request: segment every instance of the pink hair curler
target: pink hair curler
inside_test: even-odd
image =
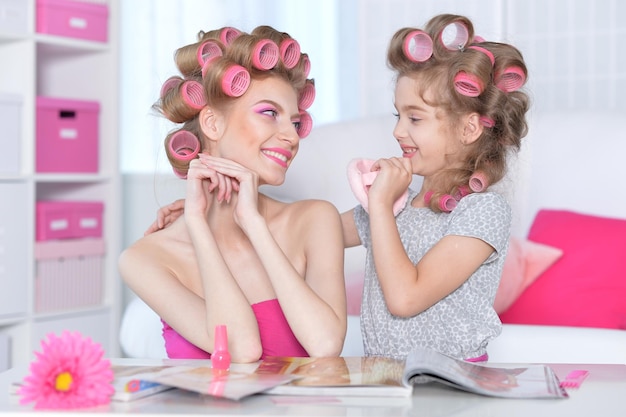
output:
[[[220,35],[219,37],[221,42],[225,45],[230,45],[235,39],[241,35],[240,31],[232,27],[226,27],[221,30]]]
[[[469,180],[469,186],[472,191],[477,192],[481,192],[485,190],[488,186],[488,180],[485,174],[481,172],[476,172],[472,174]]]
[[[480,46],[473,45],[468,47],[468,49],[472,49],[483,53],[490,59],[492,66],[495,65],[495,58],[492,52],[485,48]]]
[[[199,82],[195,81],[185,81],[181,87],[181,95],[185,103],[189,106],[197,110],[201,109],[205,106],[207,101],[204,91],[204,87]]]
[[[244,67],[235,64],[229,67],[224,74],[222,80],[222,88],[224,93],[232,97],[238,97],[244,94],[249,86],[250,82],[250,74]]]
[[[496,74],[495,81],[497,87],[501,90],[508,93],[515,91],[522,87],[526,80],[526,77],[523,70],[519,66],[506,67],[503,71]]]
[[[206,41],[199,46],[197,52],[197,59],[200,66],[204,76],[206,65],[215,59],[223,54],[222,50],[218,44],[214,41]]]
[[[173,89],[178,87],[183,81],[183,79],[177,76],[174,76],[169,78],[164,82],[160,91],[160,97],[162,98]]]
[[[272,40],[266,39],[262,39],[254,46],[252,65],[259,70],[268,70],[273,68],[277,64],[280,53],[278,46]]]
[[[423,62],[427,60],[432,56],[433,50],[433,42],[431,37],[426,33],[420,30],[416,30],[411,32],[405,37],[403,45],[403,51],[406,57],[412,61],[417,62]]]
[[[442,212],[451,212],[456,207],[458,202],[455,198],[448,194],[446,194],[440,197],[438,206]]]
[[[168,147],[170,155],[177,160],[185,162],[189,161],[195,158],[200,151],[200,142],[196,135],[189,131],[185,130],[180,130],[171,136],[168,142]]]
[[[313,121],[309,113],[305,111],[300,111],[300,119],[299,124],[297,130],[298,136],[302,139],[306,138],[310,133],[312,129],[313,125]]]
[[[218,325],[215,327],[214,338],[214,348],[211,357],[212,368],[216,370],[227,370],[230,368],[231,360],[231,356],[228,350],[228,342],[227,327],[224,325]]]
[[[309,78],[308,77],[311,69],[311,65],[310,60],[308,57],[308,55],[304,55],[302,58],[302,59],[304,63],[304,67],[305,77]]]
[[[175,168],[173,168],[173,171],[176,176],[181,179],[187,179],[187,173],[182,171]]]
[[[479,121],[481,124],[482,125],[487,128],[492,128],[495,126],[495,122],[492,118],[488,116],[483,115],[479,117]]]
[[[423,198],[426,205],[430,205],[430,202],[434,193],[432,190],[430,190],[425,193]]]
[[[473,74],[463,71],[459,71],[454,78],[454,87],[458,93],[470,97],[476,97],[480,95],[484,90],[484,86],[482,82],[478,77]]]
[[[454,196],[454,198],[458,201],[459,201],[464,197],[470,194],[471,190],[468,185],[462,185],[458,187],[457,191]]]
[[[487,41],[483,38],[483,37],[478,35],[474,35],[473,43],[482,43]]]
[[[440,41],[445,48],[452,51],[458,50],[462,50],[468,42],[469,34],[467,27],[461,22],[457,21],[449,24],[441,31],[439,37]]]
[[[299,43],[294,39],[286,39],[281,42],[280,47],[280,54],[282,61],[286,68],[290,69],[296,66],[300,58],[301,49]]]
[[[300,94],[298,105],[299,109],[303,110],[307,110],[313,103],[315,99],[316,93],[315,87],[312,81],[307,81],[305,85]]]

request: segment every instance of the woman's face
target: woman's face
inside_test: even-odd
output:
[[[430,176],[444,169],[451,168],[461,157],[461,145],[458,135],[450,125],[449,118],[440,110],[426,103],[419,93],[419,79],[402,76],[397,81],[395,93],[395,105],[397,112],[398,120],[394,129],[394,136],[398,141],[402,149],[403,157],[411,159],[413,173],[426,177]],[[428,101],[428,90],[425,97]]]
[[[297,104],[297,93],[289,83],[277,77],[269,77],[265,79],[252,81],[246,93],[234,102],[226,112],[222,113],[223,121],[223,129],[214,153],[217,156],[232,160],[259,174],[259,181],[263,184],[279,185],[283,183],[288,167],[297,153],[300,139],[296,130],[300,117]]]

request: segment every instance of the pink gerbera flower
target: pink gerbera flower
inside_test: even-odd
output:
[[[36,358],[30,365],[30,374],[24,378],[24,384],[18,392],[21,397],[20,404],[35,402],[35,409],[63,409],[86,408],[109,403],[114,391],[112,384],[113,378],[113,373],[110,362],[103,358],[103,350],[100,345],[87,338],[83,339],[79,332],[71,333],[65,330],[59,338],[51,333],[47,335],[48,339],[41,342],[42,352],[35,352]]]

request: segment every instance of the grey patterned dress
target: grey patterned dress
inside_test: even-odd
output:
[[[488,342],[501,333],[501,321],[492,307],[500,279],[508,246],[512,216],[510,206],[502,195],[492,192],[471,194],[464,197],[451,213],[435,213],[427,208],[416,208],[409,205],[397,216],[396,221],[404,247],[411,261],[416,264],[427,251],[445,235],[471,236],[483,240],[496,250],[465,283],[453,292],[431,307],[416,316],[405,318],[392,315],[388,310],[376,274],[371,246],[369,217],[361,205],[356,208],[354,214],[355,222],[361,241],[367,250],[363,296],[360,315],[365,354],[369,356],[388,356],[404,359],[414,346],[431,348],[460,359],[476,358],[485,354]],[[416,196],[416,192],[410,189],[409,202]]]

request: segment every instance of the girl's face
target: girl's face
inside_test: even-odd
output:
[[[461,144],[458,133],[450,126],[450,119],[443,111],[426,103],[418,92],[419,79],[402,76],[397,81],[395,92],[395,105],[398,119],[393,133],[402,148],[403,157],[411,159],[413,173],[421,176],[428,177],[440,171],[454,166],[461,157]],[[428,101],[429,95],[428,89],[425,96]]]
[[[263,184],[279,185],[283,183],[287,169],[298,151],[300,139],[296,130],[300,117],[297,104],[297,93],[288,82],[276,77],[270,77],[265,79],[252,81],[246,93],[234,102],[226,112],[221,113],[222,121],[222,128],[216,148],[212,153],[217,156],[232,160],[259,174],[259,181]]]

